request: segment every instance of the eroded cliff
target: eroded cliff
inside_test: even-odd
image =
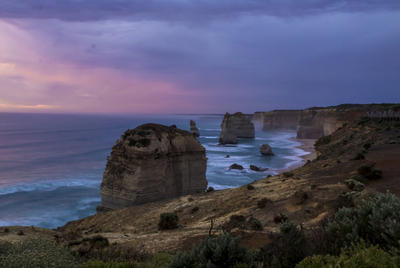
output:
[[[238,112],[233,114],[226,113],[222,122],[221,126],[220,143],[223,144],[231,144],[237,143],[237,138],[255,138],[255,131],[254,124],[250,120],[248,115]]]
[[[165,199],[201,192],[205,190],[207,185],[206,176],[206,160],[205,149],[196,139],[192,133],[178,129],[173,126],[169,127],[155,124],[147,124],[125,132],[120,139],[116,142],[108,159],[101,186],[102,203],[99,209],[113,209]]]

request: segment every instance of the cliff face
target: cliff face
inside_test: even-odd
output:
[[[147,124],[125,132],[120,139],[116,142],[108,159],[101,186],[102,205],[98,209],[113,209],[165,199],[204,191],[207,185],[206,176],[206,162],[205,149],[195,138],[193,134],[176,128],[153,124]]]
[[[263,113],[263,130],[267,130],[288,129],[295,130],[297,127],[298,121],[300,116],[301,110],[276,110],[272,111]]]
[[[348,123],[358,119],[365,115],[365,111],[357,109],[308,109],[301,111],[298,123],[297,132],[297,138],[304,139],[317,139],[323,136],[329,135],[331,134],[346,123]]]
[[[221,126],[220,143],[222,144],[235,143],[236,138],[255,138],[255,131],[254,124],[250,121],[249,116],[245,115],[239,112],[238,113],[232,114],[226,113],[222,122]]]

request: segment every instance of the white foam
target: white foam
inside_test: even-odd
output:
[[[56,180],[52,181],[48,180],[44,181],[39,181],[28,183],[22,183],[16,184],[12,186],[8,186],[0,189],[0,195],[4,195],[11,194],[19,192],[45,191],[52,191],[58,188],[63,187],[81,187],[98,188],[100,185],[100,181],[83,179],[64,179],[62,180]]]

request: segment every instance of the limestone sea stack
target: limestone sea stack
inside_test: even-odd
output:
[[[174,126],[169,127],[156,124],[146,124],[125,132],[113,147],[106,166],[101,187],[102,202],[99,210],[113,209],[181,196],[205,191],[207,186],[206,173],[206,156],[204,147],[199,143],[192,133],[178,129]]]
[[[197,127],[195,121],[191,120],[190,121],[190,131],[195,137],[199,137],[200,135],[199,129]]]
[[[220,144],[237,144],[237,138],[255,138],[255,130],[254,125],[251,121],[250,118],[242,113],[238,112],[239,113],[232,114],[226,113],[222,122],[221,127],[221,132],[219,140]]]
[[[267,144],[263,144],[260,148],[260,153],[263,155],[269,156],[273,156],[274,154],[271,147]]]

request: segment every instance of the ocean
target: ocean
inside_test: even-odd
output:
[[[218,140],[222,115],[164,115],[134,116],[26,114],[18,114],[0,113],[0,226],[16,225],[35,226],[47,228],[56,228],[68,222],[94,214],[100,201],[99,189],[107,158],[115,141],[122,135],[124,131],[145,123],[158,123],[166,125],[175,125],[179,128],[189,130],[189,119],[195,120],[201,134],[199,141],[206,149],[208,161],[207,168],[207,178],[209,185],[218,190],[240,186],[276,173],[281,170],[297,164],[302,161],[301,156],[308,153],[296,147],[301,145],[292,139],[296,136],[296,132],[282,131],[265,132],[257,130],[255,139],[240,139],[238,145],[222,146],[218,145]],[[261,156],[258,148],[264,143],[268,143],[276,155],[272,157]],[[256,172],[249,169],[250,164],[269,169],[265,172]],[[234,163],[244,166],[244,171],[229,170],[229,166]]]

